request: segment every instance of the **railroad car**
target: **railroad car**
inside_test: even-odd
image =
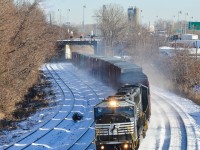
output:
[[[141,138],[145,137],[149,122],[151,114],[151,110],[150,95],[149,84],[147,76],[143,73],[142,68],[133,63],[127,62],[117,58],[101,56],[84,55],[79,53],[74,53],[72,58],[72,62],[78,67],[80,67],[85,70],[89,70],[92,75],[106,83],[110,86],[117,91],[115,95],[110,96],[98,104],[94,108],[95,134],[95,139],[96,149],[120,149],[118,150],[127,149],[131,150],[138,149],[140,142]]]
[[[147,88],[142,85],[135,86],[137,85],[125,85],[121,87],[115,95],[109,97],[98,104],[94,108],[95,130],[95,139],[96,149],[99,150],[107,149],[108,150],[112,149],[125,150],[131,150],[138,149],[140,142],[141,138],[145,137],[148,126],[148,121],[145,114],[144,109],[148,104],[148,100],[142,99],[149,93],[144,93],[144,89]]]

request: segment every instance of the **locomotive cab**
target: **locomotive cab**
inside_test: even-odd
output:
[[[127,97],[123,96],[115,95],[116,96],[111,96],[102,102],[98,104],[94,107],[95,127],[95,133],[96,139],[95,137],[96,148],[97,150],[104,149],[133,149],[134,145],[133,141],[136,141],[137,137],[137,122],[136,124],[137,117],[136,113],[137,114],[134,102],[129,100]]]

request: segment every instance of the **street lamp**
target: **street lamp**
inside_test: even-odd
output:
[[[156,23],[158,21],[158,17],[160,16],[156,16],[156,21],[155,19]]]
[[[60,18],[59,16],[60,20],[59,18],[59,24],[60,28],[59,32],[60,40],[62,36],[61,34],[62,34],[61,21],[61,9],[58,9],[59,14],[60,12]]]
[[[140,25],[142,25],[142,10],[140,10]]]
[[[185,13],[185,35],[186,33],[187,20],[188,13],[189,12]]]
[[[182,27],[180,25],[179,14],[183,14],[182,13],[181,11],[178,11],[178,32],[181,34],[180,28]],[[182,29],[181,28],[181,30],[182,30]]]
[[[172,27],[174,33],[175,31],[175,17],[177,16],[172,16]]]
[[[83,6],[83,35],[85,31],[84,30],[85,30],[84,27],[84,10],[86,7],[86,5]]]
[[[194,16],[190,17],[190,21],[193,21],[193,17]]]
[[[70,9],[67,9],[67,20],[68,32],[69,34],[69,25],[70,27],[69,15]]]
[[[59,15],[59,24],[61,27],[61,9],[58,9]]]

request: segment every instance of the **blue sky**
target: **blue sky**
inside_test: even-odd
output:
[[[178,10],[183,12],[179,16],[180,19],[185,20],[185,16],[188,21],[190,20],[195,21],[200,21],[200,0],[44,0],[43,5],[44,8],[46,12],[51,13],[54,17],[54,21],[59,21],[61,17],[61,22],[67,22],[67,11],[69,16],[69,21],[73,24],[81,24],[83,20],[83,8],[84,4],[86,7],[84,10],[84,16],[85,24],[94,23],[95,23],[94,14],[95,10],[97,10],[102,7],[103,4],[108,4],[112,3],[121,5],[124,9],[126,11],[129,6],[135,6],[142,10],[141,18],[142,22],[148,24],[149,22],[153,24],[155,20],[161,18],[163,19],[178,20]],[[184,15],[188,12],[188,16]],[[70,9],[70,12],[68,12],[68,9]],[[60,12],[58,10],[59,8]]]

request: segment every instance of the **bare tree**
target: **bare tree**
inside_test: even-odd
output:
[[[114,43],[117,42],[122,41],[126,33],[127,25],[127,18],[122,7],[118,5],[114,4],[110,4],[108,5],[104,5],[103,8],[99,9],[96,13],[95,16],[97,17],[98,27],[101,31],[105,39],[108,46],[113,47]]]
[[[11,0],[8,1],[0,0],[1,5],[0,6],[0,45],[1,43],[0,52],[0,91],[0,119],[2,114],[7,117],[12,118],[12,113],[15,109],[15,104],[21,100],[26,93],[28,88],[30,88],[37,80],[39,76],[39,72],[38,68],[50,57],[55,54],[54,48],[55,42],[57,38],[57,30],[52,26],[46,22],[45,16],[38,6],[38,2],[30,3],[26,3],[24,0],[23,3],[17,3],[17,7]]]
[[[158,47],[155,35],[154,34],[149,32],[148,28],[139,24],[135,24],[134,22],[129,22],[129,29],[125,39],[126,43],[126,49],[131,56],[133,57],[136,62],[141,64],[141,66],[144,62],[151,61],[157,55]]]

